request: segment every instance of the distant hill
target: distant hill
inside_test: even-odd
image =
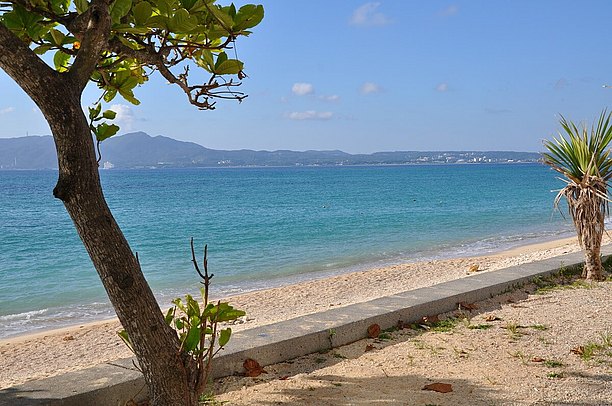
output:
[[[409,151],[379,152],[371,154],[350,154],[340,151],[291,151],[287,150],[269,151],[239,150],[219,150],[209,149],[195,143],[185,142],[162,136],[152,137],[141,131],[111,138],[101,143],[102,161],[109,167],[119,168],[200,167],[257,166],[316,166],[361,165],[431,164],[448,163],[492,163],[537,162],[540,158],[539,153],[500,151]],[[52,138],[48,136],[31,136],[15,138],[0,139],[0,169],[52,169],[57,168],[56,154]]]

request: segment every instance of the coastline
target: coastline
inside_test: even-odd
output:
[[[248,317],[231,327],[236,331],[318,312],[337,306],[344,306],[408,290],[431,285],[458,278],[466,277],[477,272],[468,272],[471,266],[477,265],[480,273],[552,257],[580,250],[575,237],[512,248],[507,251],[481,256],[407,263],[371,269],[273,288],[256,291],[227,298],[234,306],[246,310]],[[115,334],[121,327],[117,319],[109,319],[59,329],[33,333],[0,340],[0,388],[12,386],[29,380],[42,378],[84,368],[119,358],[132,356],[129,351]],[[610,243],[610,238],[604,235],[604,244]]]

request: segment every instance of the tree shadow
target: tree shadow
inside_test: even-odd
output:
[[[333,375],[324,375],[310,378],[311,384],[307,381],[300,382],[300,387],[294,387],[289,381],[286,387],[264,393],[269,396],[269,400],[258,400],[256,404],[265,405],[279,404],[288,405],[332,405],[336,406],[347,405],[467,405],[479,406],[500,404],[499,400],[494,394],[494,390],[477,386],[463,379],[445,379],[440,382],[452,385],[452,392],[442,393],[423,389],[424,386],[436,382],[417,375],[384,376],[357,378]]]
[[[40,396],[46,390],[23,390],[19,389],[19,386],[15,386],[0,390],[0,406],[18,406],[41,405],[52,405],[58,403],[58,399],[47,398]]]

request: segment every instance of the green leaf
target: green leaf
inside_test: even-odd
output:
[[[102,123],[96,127],[95,133],[98,141],[104,141],[104,140],[109,138],[116,134],[118,132],[119,128],[118,126],[114,124],[110,124]]]
[[[165,322],[169,325],[170,325],[174,317],[175,309],[176,308],[172,307],[168,309],[168,311],[165,316]]]
[[[191,31],[198,25],[198,21],[195,16],[191,16],[187,10],[183,8],[176,10],[174,16],[170,20],[169,24],[169,28],[173,31],[178,33],[182,32],[185,33]]]
[[[127,331],[123,330],[120,331],[116,333],[118,334],[118,335],[126,345],[133,353],[134,351],[133,344],[132,344],[128,334]]]
[[[184,313],[187,313],[187,310],[183,302],[180,298],[177,298],[172,301],[172,302],[174,305]]]
[[[58,72],[63,72],[68,70],[68,63],[71,57],[71,56],[61,51],[57,51],[55,54],[53,59],[55,68]]]
[[[116,24],[120,22],[121,18],[128,14],[132,6],[132,0],[115,0],[111,7],[110,11],[111,17],[112,22]]]
[[[228,59],[219,64],[215,65],[214,73],[220,75],[234,74],[238,74],[242,70],[244,65],[241,61],[234,59]]]
[[[242,31],[255,26],[259,24],[263,20],[264,16],[264,9],[262,5],[255,5],[249,4],[241,7],[238,12],[234,20],[235,22],[233,29],[237,32]]]
[[[142,1],[135,5],[133,9],[133,13],[136,25],[145,25],[152,14],[152,6],[146,1]]]
[[[81,14],[86,11],[89,7],[89,2],[86,0],[74,0],[74,3],[76,7],[78,15],[79,14]]]
[[[200,335],[201,329],[198,327],[193,327],[191,328],[190,328],[185,339],[183,349],[188,352],[195,350],[200,342]]]
[[[140,101],[137,99],[135,97],[132,90],[118,89],[119,94],[127,101],[135,105],[139,105]]]
[[[231,335],[232,331],[231,328],[227,328],[222,330],[221,329],[218,342],[220,347],[224,347],[229,342]]]
[[[109,103],[111,101],[115,98],[117,93],[117,89],[107,89],[104,94],[103,98],[105,102]]]
[[[227,14],[227,13],[217,6],[213,4],[210,4],[209,7],[210,10],[214,16],[220,23],[223,27],[225,29],[229,30],[234,24],[234,22],[231,16]]]
[[[197,0],[179,0],[180,3],[182,7],[183,7],[186,9],[191,11],[191,9],[197,2]]]
[[[53,48],[53,45],[49,44],[43,44],[33,49],[33,50],[36,54],[41,55],[47,52],[48,51],[52,48]]]
[[[107,110],[103,112],[102,116],[104,119],[108,119],[111,120],[115,119],[117,113],[115,111],[111,110]]]
[[[198,319],[201,315],[199,304],[191,295],[186,295],[187,303],[187,313],[189,317],[198,317]]]
[[[90,122],[97,118],[101,111],[101,105],[102,104],[98,103],[93,108],[91,107],[88,108]]]
[[[65,37],[65,35],[61,32],[55,29],[52,29],[48,32],[50,33],[54,43],[59,46],[63,44],[63,41]]]

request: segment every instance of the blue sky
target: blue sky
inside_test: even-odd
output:
[[[354,153],[394,150],[502,150],[541,151],[541,141],[557,133],[559,113],[575,121],[592,121],[602,109],[612,107],[612,88],[602,87],[612,82],[612,1],[483,1],[361,1],[275,0],[263,2],[267,15],[251,36],[237,42],[237,54],[245,63],[246,78],[241,90],[250,95],[243,103],[220,101],[214,111],[197,111],[179,90],[156,77],[135,92],[143,104],[135,107],[117,97],[113,102],[123,132],[139,131],[195,142],[213,149],[339,149]],[[0,137],[50,134],[45,121],[26,95],[0,70]],[[85,105],[98,98],[97,88],[86,90]]]

